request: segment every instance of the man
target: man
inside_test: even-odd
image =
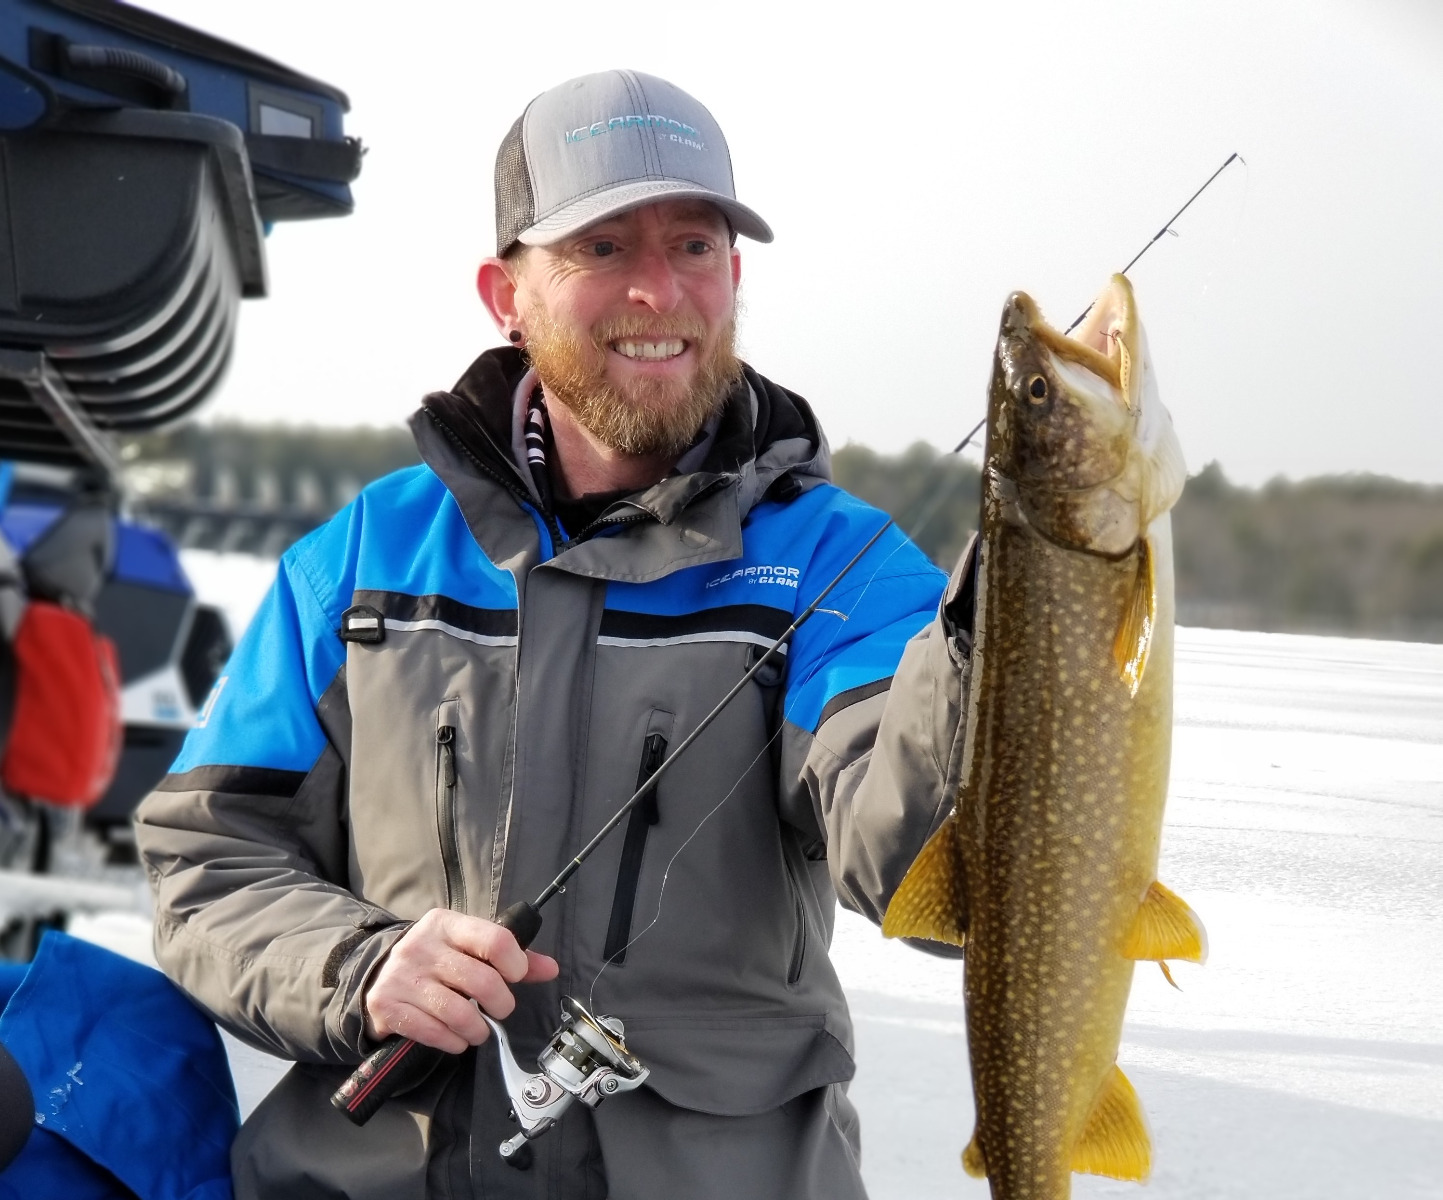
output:
[[[156,954],[172,977],[237,1036],[298,1063],[244,1127],[233,1154],[238,1195],[558,1197],[861,1197],[857,1126],[843,1089],[853,1072],[847,1007],[826,954],[836,897],[875,920],[950,801],[957,780],[966,655],[942,601],[947,580],[893,529],[857,564],[788,646],[784,669],[764,670],[668,772],[654,795],[548,905],[531,952],[490,919],[541,889],[878,529],[884,517],[829,484],[827,446],[808,404],[735,360],[732,343],[741,259],[733,235],[770,240],[767,224],[735,198],[726,142],[707,110],[670,83],[628,71],[570,80],[533,101],[505,139],[496,164],[498,253],[479,270],[479,294],[509,344],[482,354],[452,391],[428,396],[412,424],[425,465],[383,479],[283,558],[277,581],[170,774],[139,812],[139,840],[157,892]],[[624,1020],[628,1045],[652,1072],[644,1087],[590,1110],[574,1105],[521,1172],[503,1165],[496,1146],[514,1133],[493,1047],[475,1004],[504,1023],[525,1067],[555,1028],[564,994]],[[357,1130],[326,1102],[357,1062],[392,1033],[458,1054]]]

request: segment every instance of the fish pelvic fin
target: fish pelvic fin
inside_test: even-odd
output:
[[[965,1172],[973,1178],[982,1179],[987,1177],[987,1167],[984,1155],[978,1142],[975,1130],[973,1135],[964,1150],[962,1156],[962,1165]]]
[[[1151,1141],[1146,1122],[1136,1092],[1122,1071],[1114,1063],[1107,1074],[1071,1156],[1071,1169],[1075,1172],[1140,1182],[1148,1178],[1151,1167]]]
[[[1125,604],[1113,646],[1113,655],[1122,681],[1129,689],[1131,696],[1136,696],[1146,668],[1155,629],[1157,606],[1155,558],[1150,539],[1144,537],[1139,546],[1140,554],[1136,575]]]
[[[955,808],[924,846],[889,903],[881,926],[884,937],[916,937],[963,946],[965,942],[967,911],[964,870],[958,844],[957,814]]]
[[[1148,888],[1123,945],[1123,956],[1136,960],[1156,960],[1173,959],[1202,963],[1206,961],[1208,948],[1206,932],[1199,918],[1181,898],[1159,882],[1155,881]]]

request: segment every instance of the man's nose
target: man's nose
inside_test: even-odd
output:
[[[682,292],[679,276],[664,247],[641,247],[634,261],[634,269],[629,288],[629,300],[646,305],[658,313],[671,312],[680,303]]]

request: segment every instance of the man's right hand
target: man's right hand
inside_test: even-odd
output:
[[[554,980],[560,969],[555,959],[520,947],[511,932],[492,922],[444,909],[431,909],[394,944],[363,996],[367,1034],[380,1042],[394,1034],[455,1054],[486,1040],[490,1032],[473,1001],[493,1019],[505,1019],[516,1007],[509,984]]]

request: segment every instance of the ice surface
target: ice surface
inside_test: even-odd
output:
[[[1155,1170],[1148,1187],[1076,1176],[1075,1196],[1157,1200],[1434,1200],[1443,1195],[1443,732],[1443,646],[1195,630],[1178,631],[1175,753],[1160,875],[1196,909],[1210,932],[1208,965],[1174,967],[1179,993],[1149,964],[1139,968],[1119,1059],[1144,1101],[1155,1141]],[[852,1096],[863,1116],[864,1170],[873,1200],[986,1199],[986,1185],[964,1176],[958,1160],[973,1118],[958,965],[885,941],[865,920],[841,912],[832,953],[853,1004],[859,1060]],[[148,958],[148,925],[135,915],[77,919],[74,932]],[[252,1109],[284,1068],[276,1061],[228,1040],[244,1112]],[[262,573],[237,567],[230,599],[256,592]],[[205,595],[204,561],[186,560]]]
[[[1178,631],[1174,760],[1160,876],[1187,899],[1208,927],[1211,955],[1206,967],[1175,966],[1178,993],[1148,964],[1139,968],[1120,1057],[1150,1116],[1156,1168],[1149,1188],[1077,1176],[1075,1195],[1206,1200],[1266,1196],[1273,1200],[1434,1200],[1443,1195],[1443,809],[1443,646],[1197,630]],[[986,1186],[963,1175],[958,1160],[972,1117],[958,967],[880,940],[868,922],[843,913],[832,952],[853,1003],[859,1051],[853,1098],[863,1115],[864,1169],[874,1200],[987,1197]]]

